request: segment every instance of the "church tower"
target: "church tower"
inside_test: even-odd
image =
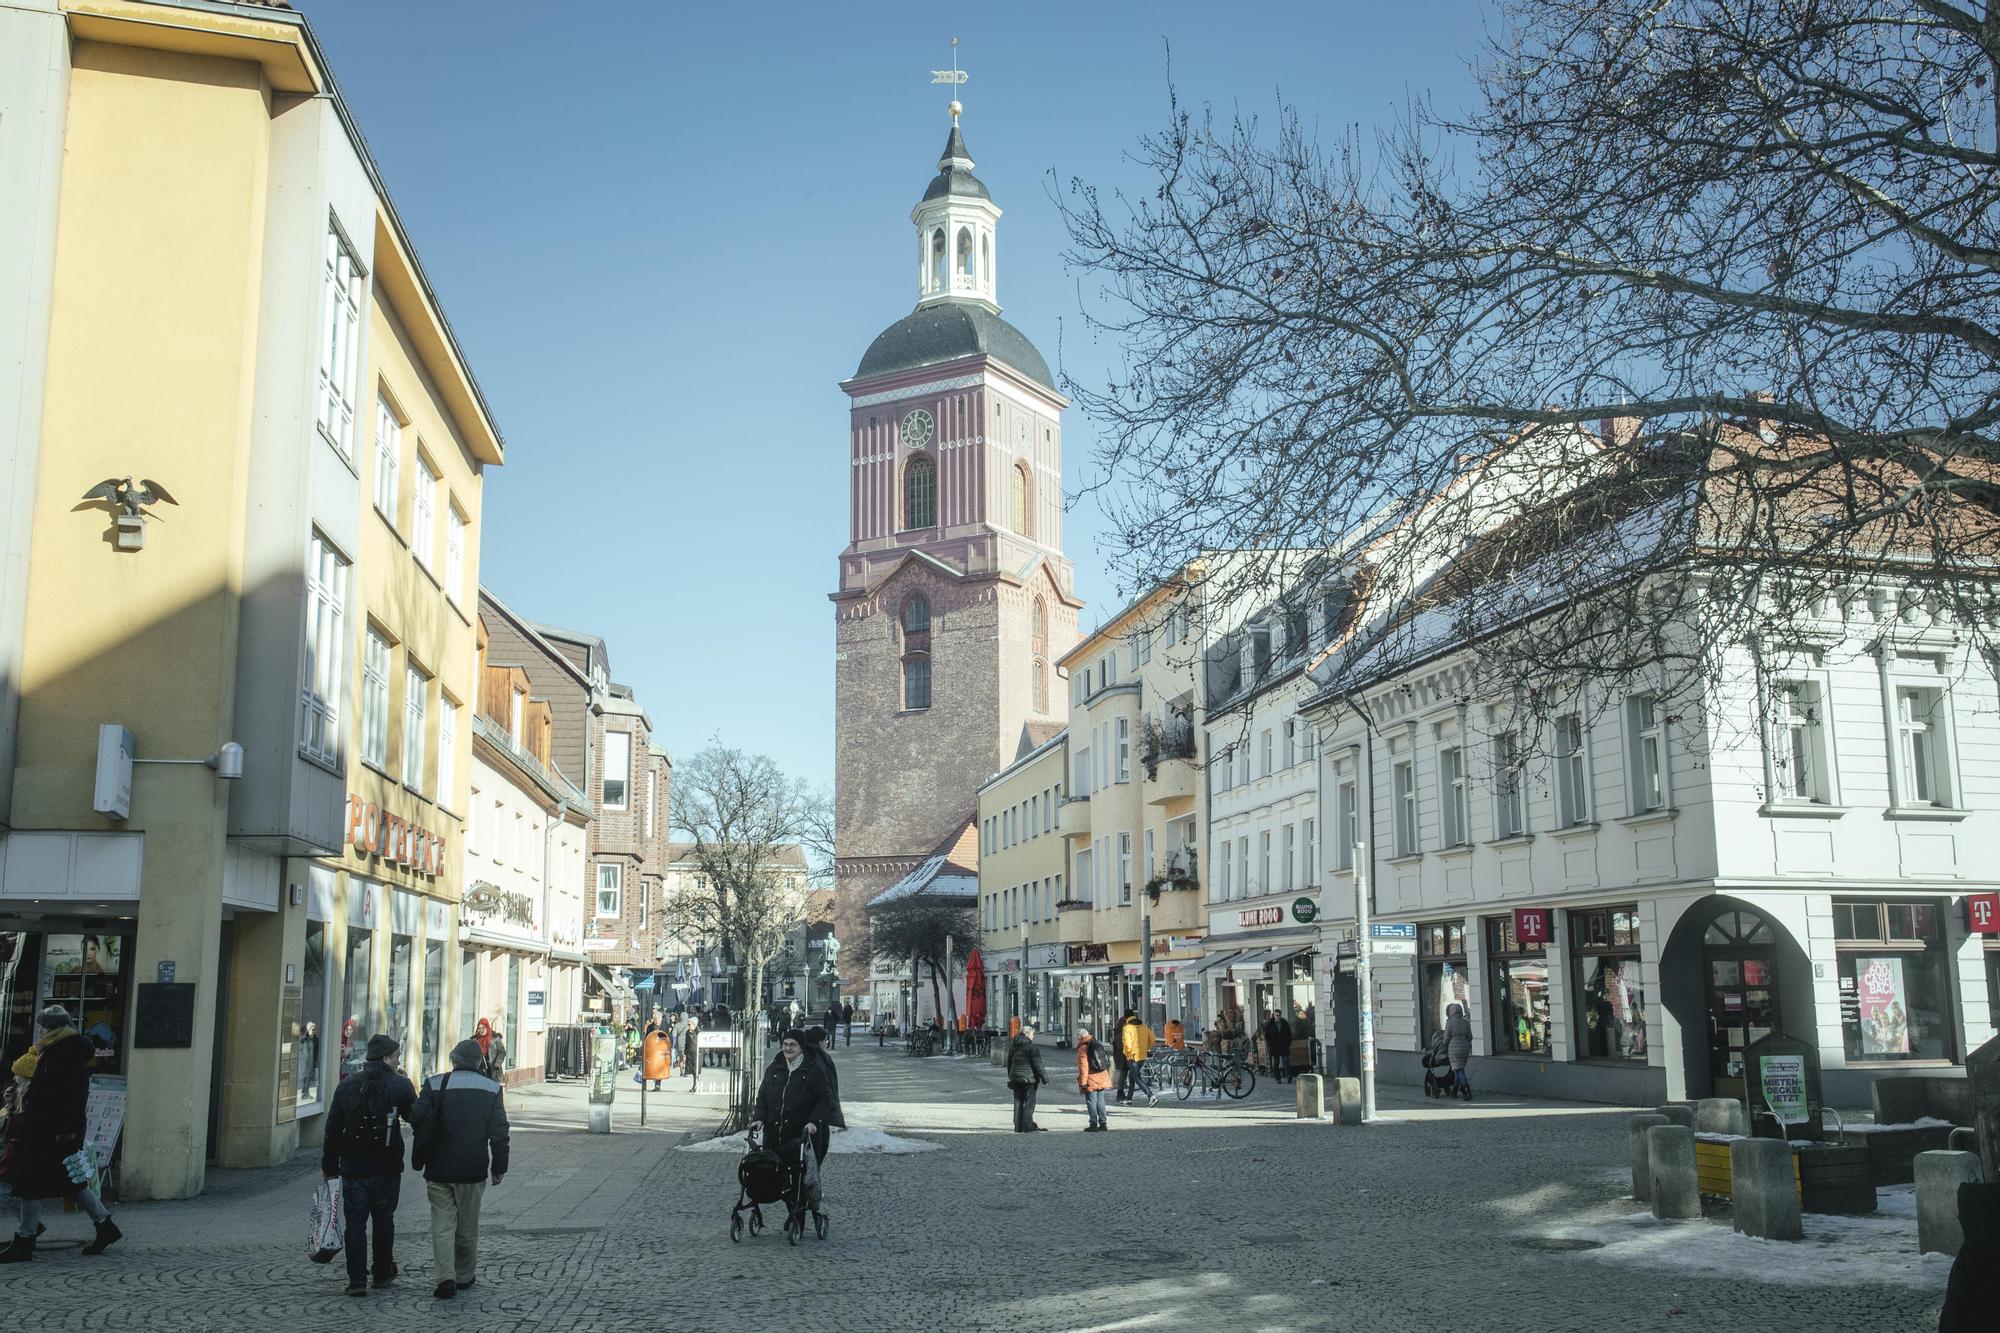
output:
[[[951,128],[935,176],[912,211],[918,263],[917,307],[876,337],[842,388],[850,398],[850,540],[840,557],[835,606],[837,926],[841,938],[859,938],[865,905],[975,820],[979,785],[1016,756],[1025,736],[1046,737],[1062,725],[1067,705],[1053,665],[1076,641],[1078,610],[1072,566],[1063,553],[1062,412],[1068,403],[1032,342],[1000,316],[997,276],[999,208],[974,172],[954,103]]]

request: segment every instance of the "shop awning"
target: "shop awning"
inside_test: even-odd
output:
[[[655,974],[649,973],[633,984],[633,991],[652,991],[655,986]]]
[[[1210,956],[1196,962],[1190,967],[1183,968],[1179,974],[1180,979],[1184,982],[1225,966],[1230,960],[1241,956],[1235,950]]]
[[[1288,956],[1292,949],[1276,949],[1253,950],[1235,959],[1229,966],[1231,975],[1243,973],[1261,973],[1265,965],[1281,955]]]
[[[608,995],[615,995],[626,989],[615,983],[601,968],[585,962],[585,970],[596,979],[602,990]]]

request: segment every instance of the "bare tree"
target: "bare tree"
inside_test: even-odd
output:
[[[950,1030],[956,1030],[958,1013],[955,994],[951,990],[951,964],[954,956],[961,961],[977,941],[977,917],[974,905],[965,899],[921,891],[883,904],[870,911],[867,937],[858,943],[861,965],[868,968],[877,959],[911,962],[929,975],[936,1012],[948,1015]],[[913,984],[920,984],[920,977],[912,975]]]
[[[1488,663],[1522,689],[1573,673],[1716,672],[1733,645],[1885,586],[1993,644],[1992,564],[2000,541],[2000,234],[1996,233],[2000,12],[1973,0],[1511,0],[1477,70],[1482,98],[1462,119],[1418,103],[1398,125],[1324,146],[1287,107],[1271,126],[1182,110],[1137,155],[1155,181],[1147,197],[1110,199],[1076,182],[1064,202],[1073,262],[1104,293],[1091,318],[1124,349],[1124,365],[1102,384],[1067,384],[1102,434],[1116,557],[1138,585],[1170,577],[1206,552],[1316,550],[1362,535],[1328,578],[1405,609],[1375,633],[1509,638]],[[1232,577],[1270,580],[1252,561]]]
[[[692,846],[681,861],[695,876],[694,885],[671,896],[662,904],[663,923],[672,934],[691,944],[711,942],[724,948],[743,969],[746,986],[737,1018],[747,1035],[759,1029],[754,1017],[767,966],[808,916],[809,886],[791,851],[827,822],[823,797],[782,772],[769,758],[713,744],[676,766],[672,824]],[[738,1114],[747,1112],[756,1092],[757,1063],[747,1042],[735,1100]]]

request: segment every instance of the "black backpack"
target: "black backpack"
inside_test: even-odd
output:
[[[1108,1072],[1111,1067],[1111,1057],[1103,1051],[1101,1041],[1093,1038],[1087,1043],[1085,1052],[1087,1067],[1091,1073],[1095,1074]]]
[[[357,1076],[358,1087],[354,1104],[345,1122],[342,1148],[360,1157],[388,1150],[393,1144],[397,1115],[385,1077],[370,1073]]]

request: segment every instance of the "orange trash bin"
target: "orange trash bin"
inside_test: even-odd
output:
[[[645,1036],[642,1052],[642,1076],[649,1081],[660,1081],[670,1078],[672,1074],[672,1052],[670,1036],[666,1030],[655,1028]]]

